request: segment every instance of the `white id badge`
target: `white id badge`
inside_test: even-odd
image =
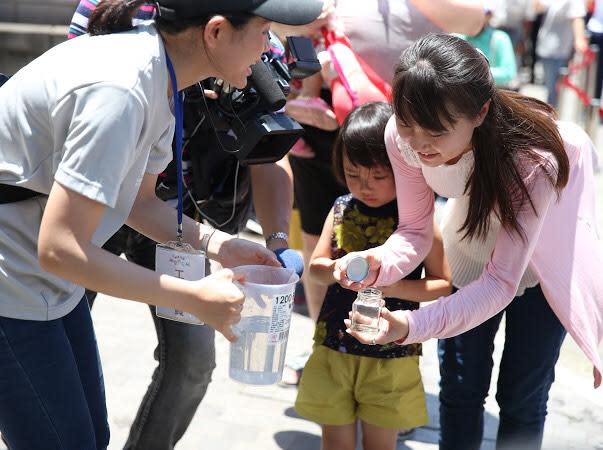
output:
[[[205,254],[201,251],[196,250],[188,244],[176,242],[168,242],[166,245],[160,244],[156,246],[156,261],[155,268],[156,272],[191,281],[200,280],[205,276]],[[174,308],[160,307],[156,307],[156,315],[160,317],[191,324],[201,325],[205,324],[195,316],[189,313],[178,310]]]

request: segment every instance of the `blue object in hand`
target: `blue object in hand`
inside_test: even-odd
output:
[[[280,248],[273,251],[275,254],[278,260],[284,268],[291,269],[295,271],[300,278],[303,273],[304,267],[303,260],[299,253],[293,249],[287,248]]]
[[[365,258],[360,256],[356,256],[349,260],[346,272],[346,276],[350,281],[355,282],[362,282],[368,275],[370,267],[368,262]]]

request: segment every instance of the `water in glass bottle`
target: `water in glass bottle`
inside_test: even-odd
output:
[[[352,308],[351,329],[357,331],[373,335],[377,334],[379,330],[380,310],[383,303],[382,292],[374,288],[366,288],[358,292],[357,297],[353,303]]]

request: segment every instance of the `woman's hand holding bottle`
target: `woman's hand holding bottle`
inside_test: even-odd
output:
[[[408,311],[400,310],[391,312],[385,307],[381,308],[379,327],[379,331],[376,335],[372,333],[368,333],[363,331],[358,331],[351,329],[351,311],[350,318],[344,321],[347,328],[345,331],[355,338],[360,342],[364,344],[373,345],[377,344],[384,345],[392,342],[401,343],[408,336],[409,326],[407,316]],[[355,320],[362,321],[362,316],[357,316]]]
[[[357,252],[352,252],[341,258],[336,261],[333,273],[334,279],[344,288],[356,291],[374,285],[378,277],[381,265],[381,261],[379,255],[372,249],[367,251]],[[349,262],[356,257],[364,258],[367,262],[369,266],[367,276],[361,281],[352,281],[347,276],[347,271]]]

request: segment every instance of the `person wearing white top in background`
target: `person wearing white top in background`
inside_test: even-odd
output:
[[[601,95],[603,80],[603,59],[602,55],[603,49],[603,0],[593,0],[594,8],[591,16],[587,24],[587,29],[590,34],[590,44],[598,45],[599,49],[597,63],[596,80],[594,98],[600,99]]]
[[[547,102],[552,106],[556,107],[558,102],[558,94],[557,83],[560,77],[559,72],[562,67],[566,67],[574,51],[581,53],[585,52],[588,46],[588,42],[585,36],[585,23],[586,9],[584,0],[536,0],[536,12],[545,13],[542,24],[538,33],[536,45],[536,53],[544,68],[545,84],[548,91]]]

